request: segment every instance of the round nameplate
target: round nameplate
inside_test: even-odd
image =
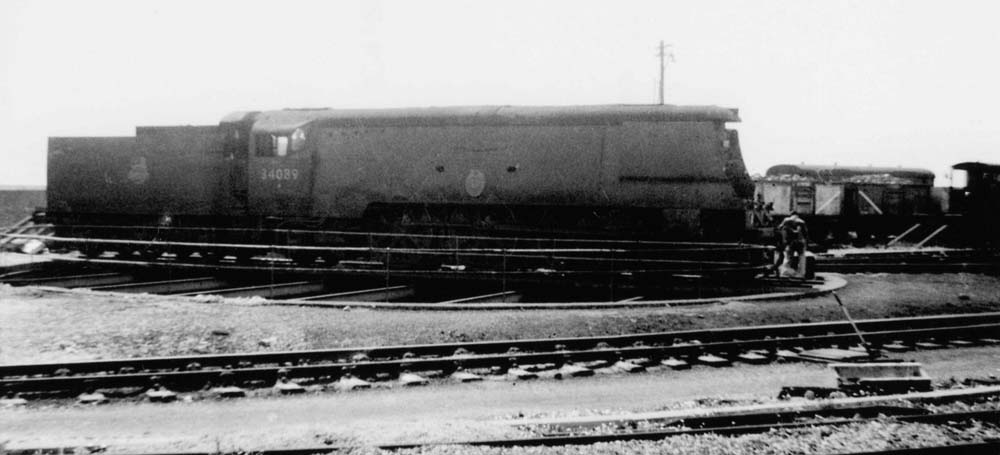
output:
[[[465,189],[468,195],[472,197],[476,197],[480,196],[485,188],[485,176],[483,172],[475,169],[470,171],[465,180]]]

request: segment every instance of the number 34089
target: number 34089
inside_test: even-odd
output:
[[[299,176],[299,169],[279,168],[277,169],[261,169],[261,176],[262,180],[297,180]]]

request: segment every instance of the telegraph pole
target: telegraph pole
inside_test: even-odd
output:
[[[660,66],[659,91],[659,104],[664,105],[664,76],[665,72],[666,58],[669,58],[672,63],[675,60],[671,49],[672,44],[665,44],[661,39],[658,49],[658,54]]]

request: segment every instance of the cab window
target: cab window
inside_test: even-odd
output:
[[[296,129],[291,135],[290,149],[294,152],[300,151],[304,148],[306,139],[305,132],[301,129]]]
[[[256,136],[255,147],[256,155],[262,157],[282,157],[288,155],[289,145],[289,136],[269,134],[261,134]]]
[[[969,176],[967,171],[959,169],[953,169],[951,176],[951,187],[957,189],[965,189],[968,185],[968,178]]]

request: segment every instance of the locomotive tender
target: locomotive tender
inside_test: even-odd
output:
[[[308,226],[317,228],[395,230],[412,226],[466,226],[482,232],[509,227],[539,231],[582,231],[615,232],[674,239],[737,239],[745,231],[745,202],[754,192],[744,165],[736,132],[726,128],[726,123],[739,121],[737,110],[711,106],[611,105],[562,107],[456,107],[367,110],[301,109],[233,113],[214,126],[169,126],[137,127],[135,137],[50,137],[47,217],[57,225],[149,225],[275,228]]]

